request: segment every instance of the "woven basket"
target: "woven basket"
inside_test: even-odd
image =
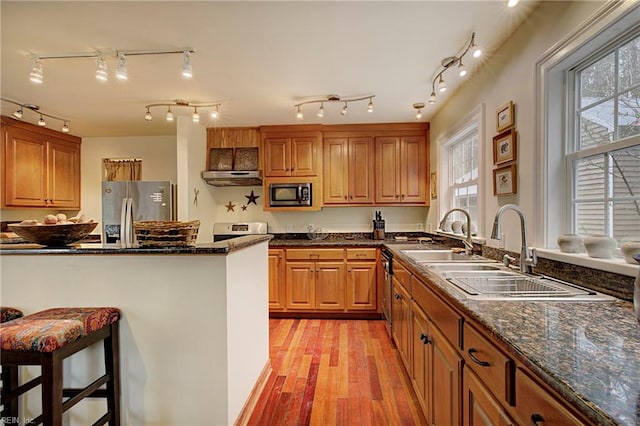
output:
[[[191,246],[195,245],[200,224],[199,220],[193,221],[138,221],[134,222],[134,229],[135,235],[140,247],[172,247]]]

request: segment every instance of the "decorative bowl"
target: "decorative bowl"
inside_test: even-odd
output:
[[[314,240],[322,240],[328,237],[328,233],[324,232],[323,231],[321,227],[317,227],[309,226],[308,229],[307,235],[309,239]]]
[[[89,222],[85,223],[51,224],[24,225],[14,224],[8,225],[12,232],[23,238],[25,241],[35,243],[46,246],[55,247],[65,246],[78,241],[89,235],[97,226],[99,222]]]
[[[594,258],[612,258],[615,250],[617,246],[616,240],[610,237],[603,235],[592,235],[584,238],[583,242],[587,252],[588,256]]]

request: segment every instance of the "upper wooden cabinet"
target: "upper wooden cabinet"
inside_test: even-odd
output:
[[[374,200],[374,137],[355,137],[353,138],[325,138],[323,142],[324,157],[323,158],[324,204],[342,205],[349,204],[372,204]]]
[[[15,120],[2,116],[2,136],[3,192],[2,203],[3,207],[38,208],[50,208],[72,210],[80,210],[80,153],[81,139],[76,137]]]
[[[426,138],[422,136],[382,136],[375,139],[376,186],[375,201],[377,203],[426,205],[427,201],[427,165],[428,159]]]
[[[272,131],[267,127],[261,129],[262,136],[264,177],[289,177],[318,176],[320,173],[322,160],[321,156],[322,136],[321,131],[307,131],[287,130],[285,126],[276,126],[278,130]]]

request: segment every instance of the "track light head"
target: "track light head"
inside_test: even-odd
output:
[[[151,113],[150,112],[149,107],[147,107],[147,110],[145,114],[144,119],[149,122],[152,121],[153,118]]]
[[[343,108],[341,110],[341,115],[343,115],[343,116],[347,114],[347,110],[348,108],[347,103],[345,100]]]
[[[299,120],[303,120],[304,116],[300,108],[300,106],[297,107],[296,119]]]
[[[324,110],[322,101],[319,110],[318,108],[317,116],[321,118],[324,117]]]
[[[15,119],[20,119],[22,118],[24,113],[22,107],[20,107],[20,109],[12,113],[13,117],[17,118]]]
[[[413,106],[414,109],[416,109],[416,119],[421,119],[422,117],[422,110],[425,106],[425,104],[423,103],[414,103]]]
[[[374,104],[373,106],[372,98],[369,98],[369,104],[368,102],[367,112],[372,113],[374,109]]]
[[[507,6],[511,8],[516,6],[519,2],[519,0],[508,0],[507,5]]]
[[[463,63],[462,64],[462,59],[460,59],[458,67],[458,75],[461,77],[465,77],[467,74],[467,70]]]
[[[199,123],[199,118],[200,120],[199,114],[197,108],[198,107],[194,107],[194,111],[192,115],[192,119],[193,123]]]
[[[166,114],[166,121],[171,122],[175,121],[174,120],[174,115],[172,111],[171,110],[170,105]]]
[[[64,133],[68,133],[70,130],[68,125],[66,121],[65,121],[63,126],[62,128],[62,132]]]
[[[108,80],[107,65],[105,60],[103,56],[100,54],[96,60],[97,65],[96,72],[95,76],[98,81],[106,82]]]
[[[190,52],[186,49],[183,54],[183,62],[182,73],[183,77],[188,78],[186,79],[191,79],[193,75],[192,72],[192,68],[190,56]]]
[[[41,114],[37,124],[42,127],[46,126],[46,123],[42,115]]]
[[[120,52],[118,54],[117,65],[116,76],[118,80],[124,81],[128,80],[128,73],[127,68],[126,57],[124,53]]]
[[[219,113],[218,106],[216,105],[214,110],[211,113],[211,118],[213,119],[217,119],[219,117]]]
[[[447,86],[444,80],[443,79],[442,74],[440,74],[440,78],[438,84],[438,89],[441,93],[446,91],[447,90]]]
[[[43,68],[39,58],[33,58],[32,63],[32,69],[30,73],[30,81],[36,84],[42,84],[43,82]]]
[[[436,95],[435,91],[433,91],[430,96],[428,102],[430,104],[435,104],[436,102]]]

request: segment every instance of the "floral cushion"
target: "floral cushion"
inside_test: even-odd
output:
[[[25,320],[40,319],[55,319],[76,320],[82,322],[84,329],[84,334],[88,334],[96,331],[119,320],[121,315],[120,309],[112,307],[71,307],[69,308],[53,308],[38,312],[24,317]]]
[[[23,314],[20,310],[10,307],[0,307],[0,323],[2,323],[19,318],[23,316]]]
[[[35,319],[27,320],[24,318],[0,324],[0,349],[8,351],[28,351],[51,352],[64,346],[69,343],[82,337],[84,328],[82,322],[77,320],[63,320]]]

